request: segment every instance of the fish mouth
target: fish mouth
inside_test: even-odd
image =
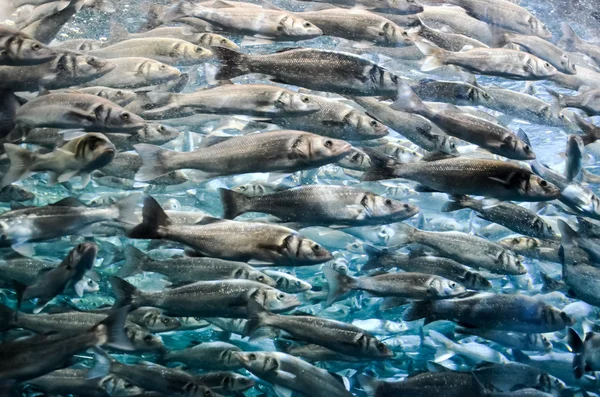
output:
[[[352,145],[346,142],[343,143],[338,149],[333,151],[334,156],[341,156],[346,155],[350,153],[352,148]]]

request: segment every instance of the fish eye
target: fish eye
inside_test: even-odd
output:
[[[222,44],[226,44],[227,42],[227,40],[225,39],[223,39],[219,42]]]
[[[257,277],[257,280],[261,282],[264,281],[264,276],[261,275]]]
[[[117,91],[116,93],[116,97],[118,98],[122,98],[123,96],[123,92],[121,91]]]
[[[166,130],[164,126],[160,125],[162,126],[160,126],[156,129],[160,132],[164,132]]]
[[[333,141],[331,140],[327,140],[324,142],[324,146],[327,148],[332,148],[333,144]]]
[[[450,287],[451,289],[455,289],[456,287],[456,283],[450,283]]]
[[[523,148],[523,149],[525,152],[529,152],[531,151],[531,147],[530,149],[529,145],[525,145]]]
[[[207,397],[212,396],[212,393],[210,389],[206,389],[203,394]]]
[[[301,285],[302,284],[298,281],[297,281],[293,284],[297,287],[300,287]]]
[[[386,348],[385,344],[381,343],[383,342],[379,342],[376,344],[376,348],[381,351],[385,350]]]
[[[380,36],[384,36],[384,32],[382,31],[381,31],[377,34]]]
[[[167,66],[163,64],[164,65],[160,65],[159,69],[161,70],[165,70]]]
[[[150,343],[148,342],[152,342],[153,338],[153,336],[151,335],[146,335],[143,339],[144,341]]]
[[[316,243],[313,247],[313,251],[318,251],[320,250],[320,246],[317,244]]]
[[[283,31],[284,27],[283,29],[283,26],[278,26],[277,29],[277,31]]]
[[[307,103],[310,101],[310,98],[309,98],[305,96],[301,98],[302,102]]]
[[[456,147],[455,143],[451,142],[449,146],[450,146],[451,149],[455,149]]]
[[[306,22],[302,25],[307,28],[312,26],[312,24],[308,22]]]
[[[171,321],[171,319],[169,318],[164,318],[160,321],[164,324],[169,324]]]
[[[549,68],[550,66],[551,65],[547,62],[546,61],[545,66]]]
[[[286,297],[285,296],[283,293],[279,293],[281,294],[278,294],[277,298],[280,300],[282,300]]]
[[[512,240],[513,244],[518,244],[519,243],[519,239],[517,238],[515,238]]]
[[[408,204],[404,204],[403,206],[405,207],[403,208],[407,210],[410,209],[410,205]]]
[[[386,199],[384,202],[385,205],[387,206],[391,206],[392,204],[392,200],[390,199]]]
[[[196,53],[200,53],[203,52],[203,48],[200,47],[196,47],[195,50]]]
[[[122,112],[121,117],[124,120],[128,120],[130,119],[130,115],[127,113],[123,113]]]
[[[92,286],[94,286],[94,281],[92,280],[88,280],[87,285],[91,287]]]
[[[42,48],[40,44],[36,43],[35,43],[30,47],[34,50],[37,51],[41,49]]]
[[[543,180],[540,181],[540,186],[545,187],[549,186],[548,185],[547,181]]]
[[[374,120],[373,119],[370,123],[370,124],[372,127],[376,127],[378,124],[378,122]]]
[[[251,361],[253,361],[257,359],[257,356],[253,353],[249,355],[248,358]]]

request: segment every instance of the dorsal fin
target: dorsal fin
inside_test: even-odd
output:
[[[87,205],[79,200],[73,197],[68,197],[49,205],[53,206],[74,207],[87,207]]]

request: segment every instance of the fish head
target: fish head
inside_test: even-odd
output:
[[[367,154],[360,150],[354,147],[352,147],[350,154],[349,154],[337,163],[342,167],[357,170],[365,171],[371,167],[371,159]]]
[[[305,156],[313,162],[335,161],[344,157],[350,153],[352,147],[348,142],[336,139],[318,136],[311,134],[310,135],[306,134],[303,140],[303,144],[296,148],[296,151],[300,150]]]
[[[506,238],[499,241],[501,245],[515,252],[520,253],[528,252],[536,249],[539,245],[539,240],[531,237],[514,237],[512,238]]]
[[[380,44],[394,45],[399,47],[404,46],[408,46],[413,45],[414,42],[407,32],[399,26],[394,23],[390,22],[386,22],[381,28],[378,33],[378,37],[375,41]]]
[[[109,132],[134,132],[143,128],[146,123],[141,117],[133,113],[113,104],[101,103],[94,107],[95,123],[98,127],[98,130]]]
[[[186,41],[182,42],[178,42],[172,45],[169,55],[172,58],[182,60],[201,60],[206,59],[214,55],[213,54],[212,51],[203,47],[195,45]]]
[[[184,397],[215,397],[218,395],[214,391],[202,383],[198,383],[194,381],[191,381],[183,386],[182,391],[178,394]]]
[[[541,219],[540,218],[536,218],[533,223],[532,226],[538,233],[540,235],[547,239],[554,239],[556,236],[552,227]]]
[[[252,298],[256,300],[267,310],[275,312],[281,312],[299,306],[301,303],[296,296],[278,290],[274,288],[265,287],[256,291],[253,295]]]
[[[304,19],[290,15],[285,15],[279,21],[276,29],[279,34],[289,37],[293,37],[297,40],[308,39],[318,37],[323,35],[322,30],[310,22]]]
[[[257,270],[250,270],[246,279],[254,281],[276,288],[278,284],[276,280],[273,279],[273,278],[266,274]]]
[[[417,214],[421,210],[417,206],[380,196],[376,196],[371,194],[366,194],[362,201],[363,206],[369,206],[367,211],[370,213],[370,217],[375,218],[382,218],[389,219],[389,221],[399,221],[407,219]],[[366,197],[371,195],[370,199]]]
[[[239,46],[229,39],[221,35],[213,33],[201,33],[194,36],[194,39],[190,40],[196,44],[204,46],[211,47],[215,46],[224,47],[232,50],[239,51]]]
[[[463,285],[452,280],[450,280],[440,277],[432,277],[430,282],[429,287],[434,297],[451,297],[459,295],[465,293],[466,289]]]
[[[321,110],[321,106],[312,96],[299,93],[291,92],[287,90],[282,90],[276,102],[276,106],[281,109],[290,114],[304,114],[313,113]]]
[[[136,350],[147,351],[157,351],[161,350],[165,348],[162,340],[159,335],[155,335],[136,324],[130,323],[124,327],[126,335],[131,342],[135,347]]]
[[[175,318],[170,317],[162,314],[160,310],[151,310],[144,314],[142,318],[142,322],[145,327],[155,332],[165,332],[177,329],[181,327],[181,323]]]
[[[539,334],[528,334],[527,337],[529,337],[531,341],[531,345],[534,346],[539,346],[545,351],[549,352],[552,350],[553,346],[552,342],[547,338],[543,335]]]
[[[552,34],[545,24],[533,16],[531,15],[526,19],[532,33],[537,36],[544,39],[552,39]]]
[[[166,126],[161,124],[151,123],[147,123],[143,128],[138,134],[143,138],[145,142],[157,145],[161,145],[179,137],[180,131],[174,128]]]
[[[295,255],[291,258],[295,257],[294,261],[301,263],[306,263],[319,264],[333,259],[333,255],[329,251],[319,244],[309,239],[296,236],[296,244],[293,245],[295,249],[291,249],[290,253]]]
[[[480,290],[487,290],[492,288],[492,284],[485,277],[478,273],[469,271],[465,275],[464,285],[469,289]]]
[[[235,373],[229,373],[223,377],[222,386],[223,390],[232,391],[243,391],[251,388],[255,385],[255,381],[245,376]]]
[[[433,141],[437,151],[448,154],[454,156],[459,156],[459,152],[456,146],[456,142],[455,138],[449,136],[437,134],[432,134],[432,141]]]
[[[546,201],[558,198],[562,192],[557,186],[534,174],[532,174],[522,180],[519,189],[523,195],[535,200]]]
[[[558,73],[557,69],[548,62],[544,60],[537,58],[530,58],[527,64],[530,69],[532,74],[536,77],[541,78],[545,78],[553,76]]]
[[[514,157],[518,157],[518,159],[525,160],[535,160],[536,156],[531,147],[526,143],[514,134],[510,133],[507,133],[502,142],[502,147],[508,150],[513,153]]]
[[[114,158],[116,154],[116,148],[103,134],[95,133],[88,133],[80,138],[75,147],[75,158],[85,165],[85,170],[93,170],[101,168],[109,164]]]
[[[27,190],[19,186],[15,185],[9,185],[0,190],[4,194],[8,194],[11,201],[18,201],[16,202],[32,200],[35,198],[35,195]]]
[[[79,78],[84,77],[88,80],[94,77],[99,77],[115,69],[117,65],[107,60],[97,57],[89,56],[77,55],[75,61],[74,76]]]
[[[53,49],[43,44],[36,40],[18,35],[16,35],[7,40],[5,51],[9,54],[9,57],[25,61],[28,64],[37,64],[47,62],[53,59],[57,54]]]
[[[357,343],[361,349],[366,353],[364,354],[371,357],[382,358],[389,358],[394,356],[394,354],[385,344],[369,334],[363,333],[358,337]]]
[[[137,94],[133,91],[120,89],[116,89],[112,90],[108,89],[109,90],[100,90],[97,95],[104,98],[109,100],[121,106],[125,106],[133,101],[137,98]]]
[[[90,278],[86,277],[83,277],[85,278],[79,282],[82,282],[83,286],[82,290],[85,292],[97,292],[101,289],[99,283]]]
[[[573,325],[576,323],[576,319],[572,318],[566,313],[552,306],[548,305],[544,305],[542,309],[542,317],[547,323],[547,325],[551,326],[553,329],[560,330]]]
[[[387,127],[376,120],[365,114],[357,111],[353,109],[343,117],[344,129],[346,129],[356,133],[361,139],[378,139],[387,136],[389,132]]]
[[[568,55],[565,52],[560,58],[560,63],[563,71],[568,74],[576,74],[577,72],[577,68]]]
[[[100,380],[100,386],[103,391],[109,396],[117,396],[122,397],[135,396],[143,394],[144,390],[123,379],[111,374],[109,374]]]
[[[509,274],[516,275],[521,275],[527,273],[527,269],[522,265],[521,261],[515,254],[508,250],[501,250],[496,258],[495,262]]]
[[[254,183],[249,183],[232,188],[233,191],[238,192],[251,197],[258,196],[266,194],[268,190],[266,186],[260,183],[252,182]]]
[[[249,371],[255,374],[260,374],[264,375],[271,374],[275,374],[280,366],[279,360],[277,358],[273,353],[267,352],[235,352],[234,355],[242,365]]]
[[[70,252],[63,263],[65,265],[69,268],[74,269],[81,269],[92,270],[98,251],[98,246],[91,242],[85,242],[79,244],[74,248]]]
[[[364,245],[360,240],[356,240],[347,244],[345,247],[346,250],[353,253],[359,254],[363,254],[364,252]]]
[[[472,103],[474,106],[479,105],[483,103],[491,103],[493,100],[492,96],[489,94],[482,88],[473,84],[468,84],[455,84],[453,90],[456,97],[458,99]]]
[[[148,78],[156,84],[170,81],[176,79],[180,77],[181,73],[178,69],[169,65],[156,61],[147,61],[148,63],[147,70],[148,74],[147,78]]]

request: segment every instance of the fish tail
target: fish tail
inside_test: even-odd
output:
[[[135,349],[130,340],[127,336],[124,328],[126,323],[127,316],[130,308],[129,306],[122,306],[111,313],[107,318],[90,329],[97,337],[97,341],[96,345],[101,346],[107,346],[121,350],[131,351]]]
[[[331,267],[325,266],[323,269],[323,271],[329,286],[328,291],[327,305],[330,305],[349,292],[356,287],[356,278],[348,276],[338,272]]]
[[[17,313],[15,313],[15,317],[18,313],[19,308],[20,309],[23,300],[28,287],[28,286],[16,280],[13,280],[12,282],[16,293],[17,299]]]
[[[444,61],[446,51],[432,45],[432,44],[422,41],[415,41],[415,44],[420,51],[427,57],[421,67],[421,71],[431,71],[437,69],[441,67],[445,64]]]
[[[235,192],[235,191],[223,188],[218,188],[220,195],[222,204],[224,209],[224,219],[234,219],[238,216],[248,211],[247,205],[250,200],[250,198],[241,193]]]
[[[144,200],[144,204],[142,212],[143,218],[142,222],[136,226],[130,231],[129,236],[130,238],[141,239],[153,239],[160,238],[159,229],[162,226],[167,226],[171,224],[169,218],[162,208],[155,199],[148,195]]]
[[[373,181],[397,178],[396,173],[397,165],[402,164],[391,157],[373,149],[364,147],[363,151],[368,155],[371,160],[371,167],[365,172],[361,178],[361,181]]]
[[[444,204],[441,209],[441,212],[451,212],[466,208],[468,208],[471,200],[468,196],[456,195],[455,196],[451,196],[451,200]]]
[[[368,259],[366,263],[363,266],[361,270],[365,271],[375,269],[381,267],[380,260],[383,255],[385,251],[379,248],[369,245],[364,245],[364,250],[367,255]]]
[[[116,274],[116,276],[123,278],[138,274],[144,272],[144,264],[148,261],[149,257],[141,251],[132,245],[127,245],[124,249],[125,263],[121,266]]]
[[[363,374],[357,375],[357,379],[361,387],[368,397],[375,397],[379,394],[378,390],[383,383],[383,382],[378,380],[374,378]]]
[[[16,327],[16,320],[17,312],[4,304],[0,304],[0,332],[6,331],[15,327]]]
[[[265,326],[269,316],[269,312],[254,299],[249,299],[247,307],[249,319],[246,324],[244,328],[243,335],[252,337],[253,334],[262,327]]]
[[[558,107],[563,108],[566,106],[566,99],[565,95],[562,94],[547,87],[545,87],[546,91],[551,95],[554,100],[554,104]]]
[[[221,67],[216,74],[214,78],[217,80],[227,80],[249,73],[248,69],[246,65],[246,60],[247,56],[236,51],[223,47],[213,47],[212,49],[221,64]]]
[[[585,134],[581,136],[584,146],[595,142],[600,139],[600,128],[589,122],[582,117],[578,113],[573,113],[574,119],[577,125]]]
[[[562,38],[558,41],[557,45],[567,51],[571,51],[572,52],[577,51],[578,44],[581,44],[582,41],[568,23],[565,22],[561,23]]]
[[[568,334],[568,343],[572,350],[575,354],[572,364],[574,373],[576,378],[580,378],[584,375],[585,369],[585,345],[584,343],[576,332],[576,331],[569,327]]]
[[[570,227],[567,223],[559,219],[558,222],[558,226],[561,233],[561,248],[565,249],[573,247],[575,244],[574,240],[577,236],[577,232]]]
[[[4,176],[0,187],[4,187],[9,185],[14,182],[18,181],[25,178],[29,174],[32,167],[37,159],[37,155],[14,144],[9,143],[5,143],[4,148],[10,161],[10,168]]]
[[[177,152],[149,144],[137,144],[133,146],[142,159],[142,165],[135,175],[135,180],[143,182],[152,180],[175,170],[169,164],[169,160],[178,154]]]
[[[415,321],[420,319],[425,318],[425,324],[432,322],[435,318],[433,308],[433,301],[414,301],[411,305],[403,314],[402,320],[407,321]]]
[[[112,275],[109,279],[113,292],[116,297],[115,307],[124,307],[122,306],[131,307],[133,311],[141,305],[139,303],[141,295],[141,291],[134,286],[128,282],[120,278]]]
[[[435,362],[441,362],[446,360],[450,358],[455,355],[451,350],[454,344],[454,342],[442,334],[434,330],[430,330],[429,333],[430,338],[441,345],[437,348],[435,356]]]
[[[111,363],[115,360],[103,350],[95,346],[94,351],[94,364],[92,368],[88,372],[87,376],[89,379],[100,378],[106,376],[110,371]]]
[[[139,194],[132,194],[120,200],[114,204],[114,205],[118,211],[117,221],[118,220],[125,223],[136,224],[140,221],[135,213],[136,208],[138,207],[140,196]]]
[[[392,109],[409,113],[416,113],[422,115],[427,115],[428,109],[421,99],[412,89],[408,83],[402,81],[398,85],[398,99],[390,106]]]

